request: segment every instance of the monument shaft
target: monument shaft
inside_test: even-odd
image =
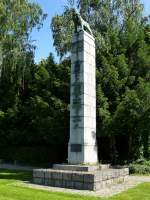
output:
[[[93,164],[98,162],[97,154],[96,135],[96,78],[95,55],[95,42],[93,36],[84,31],[79,32],[75,33],[72,42],[71,65],[71,80],[70,115],[70,138],[68,146],[68,164]]]

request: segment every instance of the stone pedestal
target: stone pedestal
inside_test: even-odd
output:
[[[74,35],[72,42],[71,63],[71,86],[70,109],[70,138],[68,146],[68,164],[85,164],[87,163],[92,164],[98,162],[97,154],[96,135],[96,77],[95,70],[96,72],[95,61],[95,43],[94,39],[91,35],[84,31],[80,31]]]
[[[108,186],[112,184],[124,182],[127,179],[129,172],[128,168],[120,169],[111,169],[111,168],[100,170],[94,170],[91,168],[88,169],[92,170],[90,171],[84,171],[84,170],[81,165],[77,167],[79,167],[81,171],[77,171],[76,164],[74,170],[72,165],[72,171],[70,167],[69,166],[67,170],[65,166],[58,167],[58,169],[35,169],[33,172],[33,179],[34,183],[44,185],[56,187],[69,188],[73,189],[88,190],[99,190]],[[89,168],[87,168],[85,169],[86,170]]]

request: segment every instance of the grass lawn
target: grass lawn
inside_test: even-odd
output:
[[[33,189],[29,188],[25,188],[17,183],[21,181],[31,180],[32,176],[33,175],[29,172],[12,171],[8,170],[0,170],[0,200],[75,200],[79,199],[80,200],[108,200],[150,200],[150,183],[145,183],[138,186],[129,190],[118,195],[116,195],[110,198],[87,197],[83,196],[68,194],[55,192],[51,192],[40,190]]]

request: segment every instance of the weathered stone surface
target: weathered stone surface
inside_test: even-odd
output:
[[[93,173],[88,173],[90,174],[84,174],[84,183],[94,183],[94,179],[95,177]]]
[[[53,172],[51,173],[52,179],[57,180],[58,178],[58,180],[62,179],[63,175],[64,174],[58,171]]]
[[[34,174],[33,178],[33,182],[37,184],[41,184],[46,185],[58,187],[71,188],[85,190],[98,190],[100,189],[108,186],[115,183],[120,183],[127,179],[129,172],[130,171],[126,168],[122,169],[113,169],[109,168],[111,169],[98,170],[90,171],[72,171],[68,170],[50,169],[45,169],[34,170],[33,173]]]
[[[47,178],[45,178],[44,183],[44,185],[48,185],[46,186],[51,185],[51,179]]]
[[[74,188],[76,189],[83,190],[83,182],[77,181],[75,181],[74,184]]]
[[[86,182],[88,183],[84,182],[83,186],[83,190],[94,190],[94,184],[92,183]]]
[[[42,178],[34,177],[33,180],[34,183],[37,184],[42,184],[40,185],[44,184],[44,180],[45,182],[44,178]]]
[[[66,188],[74,188],[74,182],[72,181],[66,181],[66,185],[65,183]]]
[[[81,184],[84,180],[84,176],[82,172],[78,173],[73,173],[72,176],[72,181],[77,182],[81,182]]]
[[[44,178],[44,174],[45,170],[41,169],[37,169],[33,170],[33,177],[40,178]]]
[[[63,180],[68,180],[66,181],[71,180],[72,180],[73,173],[65,171],[66,172],[62,173],[63,175]]]
[[[55,180],[55,187],[61,187],[62,185],[62,180]]]
[[[82,171],[80,172],[84,171],[82,172],[86,171],[89,172],[99,170],[101,166],[102,165],[92,165],[94,166],[90,165],[76,165],[62,164],[54,164],[53,167],[53,169],[63,170],[74,171]]]
[[[100,167],[101,170],[105,169],[109,169],[110,168],[110,164],[101,164]]]
[[[48,179],[52,178],[51,173],[51,171],[49,170],[47,170],[43,173],[45,173],[45,178]]]

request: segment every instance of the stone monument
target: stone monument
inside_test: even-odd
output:
[[[71,74],[70,117],[70,137],[68,145],[68,164],[55,164],[52,169],[35,169],[33,172],[33,179],[34,183],[59,187],[71,188],[89,190],[97,190],[103,187],[112,183],[123,181],[125,180],[129,173],[129,171],[127,168],[113,169],[108,165],[99,165],[98,162],[97,150],[96,137],[96,77],[95,54],[95,41],[91,30],[88,23],[84,21],[80,15],[73,9],[73,19],[75,27],[75,32],[72,40],[71,63]]]
[[[98,161],[97,155],[96,134],[96,77],[95,54],[95,41],[92,35],[92,33],[89,27],[82,19],[79,14],[74,18],[76,19],[75,23],[76,31],[73,38],[72,42],[71,63],[71,80],[70,113],[70,138],[68,148],[68,164],[96,164]],[[86,29],[90,31],[88,32],[84,30],[83,21],[86,26]],[[80,21],[80,23],[78,22],[79,27],[76,27],[76,21]]]

